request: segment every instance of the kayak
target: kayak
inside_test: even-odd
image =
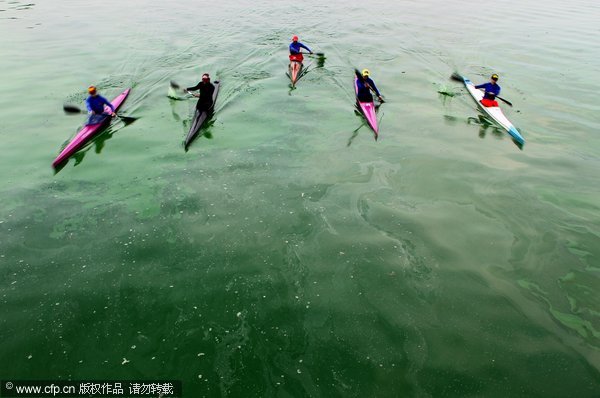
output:
[[[305,70],[303,63],[303,57],[302,53],[298,54],[290,54],[289,57],[290,63],[288,68],[289,70],[288,77],[289,75],[293,88],[296,83],[302,76]]]
[[[193,122],[185,140],[185,149],[187,150],[189,146],[196,137],[205,122],[208,118],[213,112],[220,85],[220,81],[213,81],[215,88],[212,99],[213,100],[212,105],[208,111],[199,112],[198,110],[195,110]]]
[[[78,151],[89,142],[109,125],[112,119],[109,115],[98,123],[86,125],[77,133],[75,137],[61,152],[52,164],[54,168],[56,168],[68,160],[68,158]],[[120,107],[130,93],[131,89],[129,88],[124,91],[111,101],[111,103],[114,107],[116,112]],[[110,113],[111,109],[105,105],[105,112]]]
[[[373,131],[375,135],[375,139],[379,138],[378,137],[378,127],[376,110],[375,105],[373,101],[367,102],[360,102],[357,95],[356,101],[357,103],[357,107],[365,118]],[[358,95],[358,88],[357,81],[359,79],[355,78],[355,94]]]
[[[509,133],[518,144],[523,145],[525,141],[521,134],[519,132],[504,114],[499,106],[487,107],[482,105],[480,101],[481,101],[484,95],[483,91],[476,89],[474,84],[469,79],[462,77],[465,86],[478,105],[480,109]]]
[[[301,62],[295,61],[290,61],[289,70],[289,74],[292,85],[293,86],[295,86],[296,82],[298,81],[302,74],[303,69],[303,65]]]

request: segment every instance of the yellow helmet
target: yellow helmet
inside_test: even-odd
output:
[[[94,87],[93,85],[88,87],[88,93],[93,94],[95,94],[97,90],[95,86]]]
[[[367,69],[363,69],[362,72],[362,76],[367,77],[370,75],[370,71]]]

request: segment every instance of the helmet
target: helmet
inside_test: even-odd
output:
[[[299,40],[298,36],[296,35],[295,34],[292,38],[292,42],[293,40],[294,42]]]
[[[363,69],[362,72],[362,76],[367,77],[370,75],[370,71],[367,69]]]
[[[92,85],[88,87],[88,93],[93,94],[95,94],[97,90],[95,86]]]
[[[495,80],[499,80],[497,79],[499,78],[497,74],[493,74],[491,77],[491,79]]]

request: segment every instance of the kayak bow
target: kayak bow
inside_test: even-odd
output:
[[[289,74],[292,85],[292,87],[294,87],[297,81],[298,81],[302,74],[303,69],[303,65],[301,62],[297,61],[290,61],[289,68]]]
[[[521,134],[507,118],[504,114],[499,106],[489,107],[484,106],[480,102],[484,95],[484,93],[480,90],[475,88],[475,85],[468,79],[461,76],[465,86],[478,105],[481,110],[507,131],[518,144],[523,145],[525,141]]]
[[[192,125],[186,137],[184,146],[186,151],[198,134],[203,125],[208,118],[208,117],[212,115],[214,111],[214,107],[220,86],[220,81],[213,81],[215,88],[212,99],[213,101],[211,107],[206,111],[200,112],[196,109],[195,111]]]
[[[51,165],[55,168],[57,168],[67,161],[69,157],[78,151],[88,143],[109,125],[112,119],[109,115],[99,123],[87,125],[80,130],[73,139],[61,152]],[[117,111],[130,93],[131,89],[129,88],[124,91],[115,98],[111,103],[115,109],[115,113]],[[105,105],[104,111],[110,113],[112,109]]]
[[[375,105],[373,101],[367,102],[360,102],[357,95],[356,99],[357,107],[365,118],[373,131],[377,140],[378,136],[378,127],[376,111]],[[358,87],[357,83],[358,79],[355,77],[355,94],[358,95]]]

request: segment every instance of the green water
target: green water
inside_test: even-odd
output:
[[[597,1],[497,1],[493,5],[475,1],[319,2],[232,1],[216,2],[107,1],[100,4],[70,0],[33,3],[0,0],[0,199],[0,379],[138,379],[173,378],[182,380],[185,396],[262,397],[597,397],[600,390],[600,155],[598,5]],[[63,103],[82,105],[90,83],[111,99],[128,86],[133,89],[121,112],[140,118],[128,127],[119,122],[55,176],[50,165],[64,143],[74,136],[83,119],[62,114]],[[476,106],[460,85],[447,79],[455,69],[479,83],[498,72],[503,96],[515,105],[502,108],[527,140],[521,151],[504,132],[481,124]],[[182,148],[194,102],[168,99],[169,80],[192,86],[205,70],[223,81],[214,122],[186,153]],[[352,68],[368,67],[387,101],[380,109],[380,141],[366,128],[353,112]],[[288,87],[286,45],[292,34],[327,56],[323,68],[313,67],[292,92]]]

